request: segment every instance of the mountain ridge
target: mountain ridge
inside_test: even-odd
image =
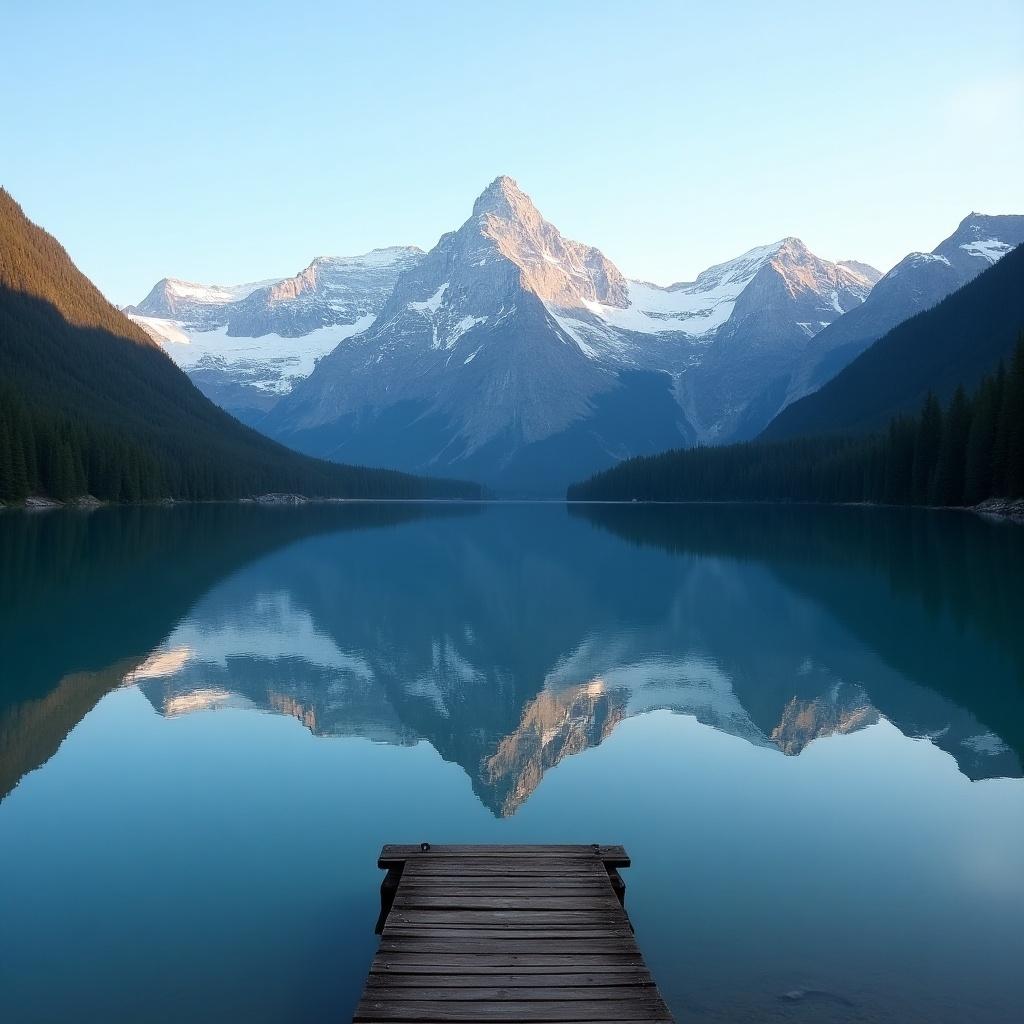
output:
[[[308,452],[333,458],[386,457],[371,435],[390,430],[392,466],[488,477],[496,484],[555,493],[585,466],[594,469],[633,454],[749,428],[740,420],[745,411],[759,428],[770,415],[756,411],[764,397],[764,363],[796,360],[823,323],[860,303],[870,290],[872,274],[820,260],[794,237],[760,247],[701,273],[694,282],[661,287],[627,279],[598,248],[564,237],[509,176],[499,176],[477,197],[469,217],[456,231],[446,232],[420,262],[401,274],[372,326],[335,348],[258,422],[261,429]],[[759,373],[734,373],[754,335],[762,362]],[[641,436],[625,427],[643,405],[648,425]],[[652,387],[663,395],[651,404]],[[614,407],[617,423],[603,411]],[[550,466],[538,477],[540,461]]]
[[[971,214],[931,254],[911,254],[885,274],[858,260],[823,261],[794,235],[757,247],[667,287],[629,278],[598,248],[563,236],[511,177],[499,174],[475,199],[468,218],[427,252],[396,246],[345,260],[318,257],[292,279],[217,288],[195,315],[195,325],[209,328],[214,304],[217,327],[199,332],[156,319],[144,322],[208,396],[275,438],[320,457],[386,464],[402,470],[482,478],[500,493],[540,496],[561,492],[568,483],[629,457],[683,445],[731,443],[756,438],[786,406],[839,370],[893,320],[934,303],[1005,252],[1024,217]],[[331,308],[330,269],[386,253],[399,254],[371,300],[355,286],[340,310]],[[134,310],[166,311],[147,300]]]
[[[462,493],[468,489],[383,471],[333,465],[298,454],[247,427],[207,400],[143,329],[111,305],[74,264],[64,248],[50,234],[31,222],[7,191],[0,192],[0,500],[17,502],[36,492],[63,501],[88,494],[103,500],[120,501],[172,498],[233,498],[269,491],[295,491],[324,496],[421,496],[428,491]]]
[[[818,339],[819,355],[794,382],[786,396],[787,405],[819,389],[890,330],[917,313],[930,308],[985,270],[1016,245],[1024,242],[1024,215],[989,215],[972,212],[960,222],[954,232],[928,253],[911,251],[876,282],[871,294],[859,308],[822,331]]]
[[[970,390],[1003,359],[1008,361],[1024,324],[1024,246],[1018,246],[938,303],[899,324],[857,357],[822,388],[785,408],[760,436],[767,440],[780,440],[813,434],[859,433],[883,427],[896,414],[917,411],[927,394],[933,393],[942,401],[948,400],[958,386]]]

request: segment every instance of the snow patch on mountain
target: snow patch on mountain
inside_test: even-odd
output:
[[[589,304],[588,308],[606,322],[619,329],[648,334],[680,332],[696,338],[708,336],[729,319],[735,306],[736,300],[750,278],[730,278],[710,285],[699,281],[683,287],[662,288],[645,282],[629,281],[630,306],[625,309]]]
[[[893,277],[897,276],[909,267],[929,263],[939,263],[950,267],[950,262],[948,258],[940,254],[919,252],[912,252],[891,270],[887,276]]]
[[[712,267],[700,274],[694,282],[662,287],[643,281],[628,281],[628,304],[623,308],[586,300],[582,304],[593,315],[617,330],[646,334],[681,333],[695,340],[711,341],[715,332],[732,317],[738,299],[760,270],[771,262],[785,276],[789,269],[792,291],[807,285],[787,264],[791,249],[800,258],[810,255],[797,239],[787,238],[768,245],[755,247],[733,260]],[[846,288],[856,288],[859,283],[865,295],[872,285],[868,277],[846,265],[838,264],[836,274]],[[833,287],[824,297],[833,310],[841,315],[844,311],[838,289]]]
[[[211,331],[190,331],[179,321],[129,314],[130,318],[144,328],[168,353],[178,366],[187,372],[202,369],[234,370],[239,383],[279,395],[289,393],[296,382],[312,373],[317,361],[343,341],[367,329],[376,317],[370,312],[350,324],[325,327],[299,337],[287,337],[271,334],[256,338],[228,336],[226,325]]]
[[[996,238],[991,238],[963,244],[959,247],[972,255],[981,257],[993,264],[1013,248],[1013,246]]]
[[[204,285],[178,279],[165,279],[167,293],[176,297],[190,299],[196,302],[213,305],[229,303],[241,300],[260,288],[277,283],[278,278],[229,286],[217,285]]]
[[[190,335],[186,332],[178,321],[155,317],[150,317],[133,314],[128,314],[129,318],[141,326],[156,341],[169,350],[172,345],[189,345],[191,341]]]
[[[318,257],[293,277],[230,286],[197,284],[174,278],[161,279],[140,304],[124,309],[187,371],[204,394],[246,422],[258,423],[279,397],[312,372],[318,360],[342,342],[368,329],[389,297],[400,274],[416,266],[425,255],[417,247],[386,247],[352,257]]]
[[[485,324],[489,318],[481,317],[465,316],[457,322],[448,336],[445,341],[445,347],[449,348],[453,347],[456,341],[464,334],[478,325]]]
[[[445,292],[449,286],[449,282],[444,282],[430,297],[422,301],[413,301],[408,304],[410,308],[424,313],[433,314],[437,312],[441,305],[443,298]]]

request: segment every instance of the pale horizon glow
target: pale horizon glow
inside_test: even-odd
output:
[[[348,256],[391,245],[430,247],[469,216],[474,198],[498,174],[511,175],[564,235],[599,247],[628,277],[663,284],[693,279],[704,268],[785,236],[797,236],[824,258],[862,260],[885,271],[911,250],[931,250],[969,213],[1024,213],[1024,6],[1003,0],[967,7],[957,2],[863,3],[856,8],[742,3],[714,10],[673,3],[523,2],[513,10],[492,10],[461,0],[432,9],[408,1],[359,6],[311,1],[298,11],[278,3],[201,4],[184,0],[170,9],[128,3],[17,5],[3,14],[9,46],[0,73],[6,103],[0,113],[0,180],[30,216],[60,240],[83,271],[118,305],[139,302],[163,276],[223,285],[294,275],[318,255]]]

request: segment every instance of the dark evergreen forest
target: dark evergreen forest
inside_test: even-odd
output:
[[[229,499],[273,491],[302,493],[308,496],[370,498],[478,498],[480,489],[471,483],[422,478],[391,471],[339,465],[300,455],[244,426],[207,400],[146,333],[112,306],[75,266],[57,240],[29,221],[10,195],[0,188],[0,502],[17,502],[34,493],[62,501],[88,494],[105,501],[134,502],[167,498],[201,500]]]
[[[892,417],[886,430],[864,436],[844,437],[822,436],[780,441],[756,441],[721,447],[698,447],[631,459],[569,488],[568,500],[659,501],[745,500],[823,502],[873,502],[899,505],[970,506],[989,498],[1024,498],[1024,335],[1020,338],[1008,367],[1002,366],[984,378],[971,395],[959,386],[944,407],[934,394],[928,394],[917,414]]]

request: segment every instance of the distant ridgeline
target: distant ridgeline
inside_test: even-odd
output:
[[[130,502],[155,499],[230,499],[274,490],[323,497],[417,498],[422,497],[479,497],[477,485],[418,477],[396,472],[338,465],[302,456],[244,426],[207,400],[140,327],[116,310],[80,272],[54,238],[28,220],[10,195],[0,188],[0,501],[19,501],[34,493],[65,501],[88,493],[102,500]]]
[[[700,447],[631,459],[568,489],[568,500],[624,500],[685,501],[724,500],[843,502],[861,501],[940,506],[971,506],[989,498],[1024,498],[1024,245],[937,306],[904,322],[866,351],[820,391],[786,409],[756,441],[723,447]]]

